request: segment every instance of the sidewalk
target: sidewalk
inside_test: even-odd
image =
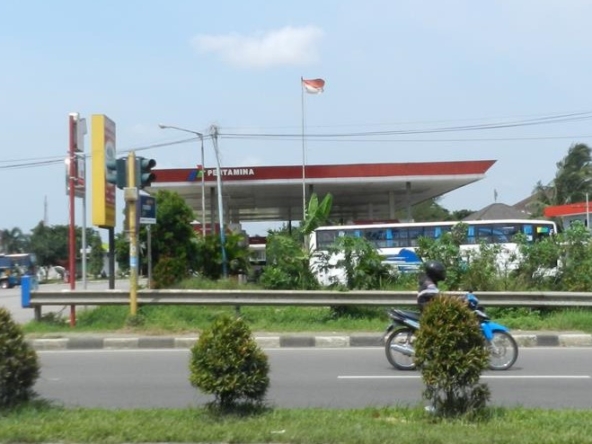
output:
[[[170,335],[156,336],[146,336],[119,334],[64,334],[35,338],[26,338],[35,350],[81,350],[106,349],[110,350],[129,349],[190,349],[195,343],[199,336]],[[261,348],[311,348],[383,347],[381,333],[254,333],[255,340]],[[580,332],[520,331],[513,331],[512,334],[520,347],[592,347],[592,334]]]

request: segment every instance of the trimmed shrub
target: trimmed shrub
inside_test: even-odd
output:
[[[25,340],[22,330],[13,320],[7,309],[0,307],[0,409],[6,409],[27,401],[33,396],[32,388],[39,376],[40,370],[37,354]]]
[[[262,403],[269,385],[269,366],[267,357],[256,343],[246,322],[240,318],[234,319],[227,315],[222,315],[215,320],[210,329],[204,330],[191,351],[190,374],[190,383],[204,392],[215,396],[215,405],[223,410],[229,410],[243,403],[257,405]]]
[[[488,367],[489,353],[475,313],[469,309],[465,301],[456,296],[442,295],[435,298],[424,308],[421,319],[421,327],[418,331],[415,347],[416,351],[416,363],[421,372],[426,387],[422,396],[434,406],[436,415],[443,417],[474,417],[483,412],[491,396],[487,384],[479,384],[480,375]]]
[[[169,288],[183,280],[188,276],[187,261],[181,258],[162,257],[153,269],[152,288],[159,289]]]

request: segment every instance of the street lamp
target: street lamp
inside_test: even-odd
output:
[[[227,260],[225,244],[224,223],[221,182],[221,167],[217,139],[218,134],[216,126],[212,126],[212,137],[217,163],[216,167],[218,202],[218,210],[220,230],[220,237],[222,256],[222,265],[223,277],[227,278]],[[175,126],[159,124],[160,129],[173,129],[197,135],[201,141],[202,168],[204,168],[204,174],[202,174],[202,236],[205,236],[205,169],[203,164],[204,160],[203,133]]]
[[[160,129],[173,129],[194,134],[198,136],[200,140],[201,144],[201,169],[202,167],[201,176],[201,201],[202,223],[202,237],[205,238],[206,234],[206,223],[205,200],[205,176],[204,145],[204,141],[203,134],[199,132],[187,129],[169,125],[159,124]]]

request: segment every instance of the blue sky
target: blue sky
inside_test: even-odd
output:
[[[20,227],[27,232],[43,219],[46,198],[50,225],[69,222],[63,162],[68,147],[67,120],[69,113],[106,114],[117,123],[118,152],[186,138],[186,134],[158,129],[159,122],[207,132],[211,124],[219,125],[222,163],[226,166],[301,164],[302,156],[300,140],[226,139],[224,133],[267,133],[298,134],[301,130],[301,77],[326,79],[325,94],[305,97],[308,133],[337,134],[409,130],[419,133],[307,142],[308,164],[404,162],[497,159],[485,180],[449,194],[441,203],[451,209],[479,209],[493,202],[494,188],[500,202],[512,204],[529,195],[537,181],[549,182],[571,143],[592,143],[592,122],[588,119],[551,124],[459,132],[420,133],[436,128],[508,122],[591,110],[592,42],[588,34],[592,3],[581,1],[516,0],[483,2],[461,1],[326,0],[322,1],[220,1],[214,2],[137,0],[91,2],[23,0],[0,3],[0,49],[3,61],[0,78],[0,186],[5,195],[0,228]],[[199,163],[199,146],[194,142],[143,150],[142,155],[156,158],[159,168],[188,167]],[[206,166],[213,165],[213,148],[206,145]],[[35,160],[54,162],[35,167],[17,167]]]

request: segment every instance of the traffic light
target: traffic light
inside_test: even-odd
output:
[[[122,189],[127,186],[126,182],[127,180],[127,158],[121,158],[119,159],[110,159],[106,160],[106,181],[109,183],[117,186],[117,188]]]
[[[137,188],[142,189],[146,187],[149,187],[156,177],[152,170],[156,165],[156,161],[153,159],[149,159],[142,157],[136,157],[136,166]]]

